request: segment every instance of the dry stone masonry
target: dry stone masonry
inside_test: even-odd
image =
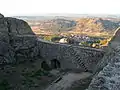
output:
[[[39,42],[40,56],[41,56],[46,59],[47,62],[50,66],[51,64],[51,60],[58,60],[59,63],[60,61],[60,67],[63,69],[74,69],[78,68],[83,71],[90,70],[88,71],[92,71],[94,67],[98,62],[100,60],[101,60],[104,54],[104,51],[97,49],[83,48],[78,46],[68,45],[62,44],[58,44],[54,43],[41,40],[37,40],[39,41],[38,44]]]

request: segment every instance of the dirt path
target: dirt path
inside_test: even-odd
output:
[[[48,88],[44,90],[66,90],[67,88],[71,87],[71,85],[76,81],[80,80],[80,79],[84,79],[90,77],[92,74],[87,72],[82,72],[82,73],[69,73],[65,75],[63,77],[59,77],[58,80],[56,80],[56,82],[53,83],[50,86],[48,86]],[[57,82],[58,81],[58,82]]]

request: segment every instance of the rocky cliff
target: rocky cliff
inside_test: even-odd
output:
[[[119,69],[120,71],[120,29],[119,27],[115,33],[114,37],[112,39],[109,44],[108,51],[101,61],[100,61],[96,67],[95,71],[95,75],[96,74],[91,82],[90,86],[89,84],[89,89],[87,90],[120,90],[120,77],[119,79],[120,74]]]
[[[0,50],[0,64],[6,64],[16,62],[17,58],[20,56],[24,58],[24,59],[28,59],[28,54],[30,59],[31,58],[35,56],[36,54],[37,56],[36,48],[37,44],[36,42],[36,38],[34,34],[29,26],[25,21],[13,18],[7,17],[2,16],[4,15],[0,15],[0,47],[1,45]]]

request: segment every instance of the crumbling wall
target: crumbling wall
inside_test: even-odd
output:
[[[99,61],[101,60],[104,54],[104,51],[99,49],[87,48],[77,46],[62,44],[58,44],[46,41],[40,40],[39,38],[38,43],[40,52],[40,56],[41,56],[46,59],[46,60],[49,65],[51,64],[51,60],[55,59],[59,61],[62,69],[76,69],[76,68],[86,71],[84,70],[88,70],[92,71],[94,67],[95,67],[98,62]]]

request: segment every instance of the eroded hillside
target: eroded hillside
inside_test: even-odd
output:
[[[83,18],[76,20],[77,23],[75,28],[72,32],[72,33],[87,34],[89,37],[89,35],[92,36],[102,36],[100,37],[105,36],[110,36],[114,31],[115,29],[119,27],[119,24],[120,22],[115,20],[116,19],[112,20],[114,19],[100,18]]]
[[[57,34],[55,33],[60,34],[84,34],[92,36],[101,36],[105,37],[107,36],[111,36],[111,35],[114,31],[115,30],[119,27],[120,20],[115,18],[79,18],[77,19],[70,20],[64,19],[58,19],[44,20],[40,21],[40,20],[35,21],[33,20],[29,20],[27,21],[32,28],[35,33],[38,34]]]
[[[51,19],[53,20],[49,20],[39,21],[41,20],[36,21],[32,20],[34,21],[27,21],[33,30],[36,34],[43,34],[41,33],[46,34],[51,34],[49,33],[53,34],[67,32],[73,30],[73,29],[76,25],[76,22],[72,20],[60,19]]]

